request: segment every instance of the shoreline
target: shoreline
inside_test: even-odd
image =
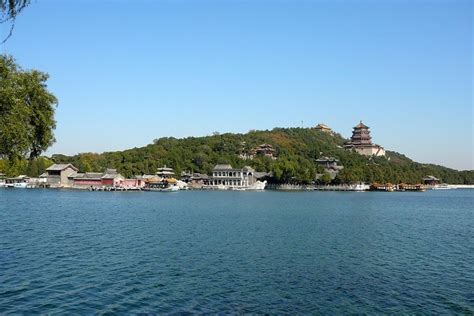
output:
[[[250,189],[242,190],[236,190],[231,188],[225,189],[221,189],[213,187],[190,187],[172,192],[174,193],[182,191],[230,191],[261,192],[265,191],[284,192],[310,192],[314,191],[321,192],[422,192],[434,190],[469,190],[474,189],[474,185],[466,185],[450,184],[442,189],[430,186],[426,186],[424,191],[400,190],[389,191],[381,190],[355,189],[347,185],[332,186],[304,185],[272,185],[261,190]],[[32,187],[19,188],[11,187],[0,187],[0,189],[22,189],[35,190],[39,189],[54,190],[68,190],[79,191],[102,192],[161,192],[159,191],[152,191],[141,188],[99,187],[94,188],[78,187],[53,187],[36,186]]]

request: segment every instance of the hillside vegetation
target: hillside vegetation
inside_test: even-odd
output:
[[[388,152],[386,157],[369,158],[341,148],[345,139],[338,134],[332,135],[310,128],[276,128],[270,131],[254,131],[244,134],[225,134],[202,137],[191,137],[180,139],[169,137],[157,139],[151,144],[144,147],[100,154],[90,153],[83,153],[73,156],[53,155],[52,160],[57,163],[71,162],[83,172],[104,170],[108,168],[115,168],[126,177],[137,175],[155,173],[157,168],[164,165],[174,168],[179,175],[182,170],[209,174],[216,163],[228,163],[235,167],[251,166],[258,171],[272,172],[271,182],[282,183],[301,183],[305,184],[313,182],[316,174],[324,171],[314,161],[321,156],[331,156],[339,159],[344,168],[334,181],[346,183],[358,181],[370,182],[419,183],[424,176],[433,175],[448,183],[459,184],[474,184],[474,171],[459,171],[436,165],[416,163],[403,155],[395,152]],[[246,152],[263,143],[271,144],[276,150],[278,159],[274,160],[267,157],[257,157],[252,160],[239,159],[239,154]]]

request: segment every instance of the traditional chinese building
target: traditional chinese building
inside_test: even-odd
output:
[[[316,125],[315,129],[326,133],[332,134],[333,132],[331,128],[326,125],[322,123],[320,123]]]
[[[354,127],[352,135],[351,140],[345,143],[344,148],[351,150],[353,150],[362,155],[371,156],[385,156],[385,151],[383,147],[379,145],[372,143],[372,139],[370,133],[369,127],[364,124],[360,120],[360,123]]]
[[[91,172],[87,172],[85,173],[78,173],[74,176],[73,181],[73,187],[76,188],[102,187],[103,186],[102,179],[102,175],[103,177],[104,173]]]
[[[164,167],[158,168],[158,170],[156,173],[157,176],[163,178],[161,179],[166,179],[173,178],[175,174],[174,170],[171,168],[166,167],[166,164]]]
[[[275,160],[277,159],[276,155],[276,151],[273,147],[272,145],[264,143],[254,148],[247,153],[243,153],[238,156],[242,159],[249,160],[253,159],[257,156],[262,156],[272,158],[270,159]]]
[[[440,184],[441,180],[435,177],[435,176],[430,175],[428,176],[427,176],[422,179],[423,183],[423,184],[432,186]]]
[[[272,145],[268,144],[264,143],[266,144],[262,144],[253,149],[252,153],[254,156],[259,155],[268,157],[274,160],[276,159],[275,152],[276,154],[276,152]]]
[[[181,181],[187,183],[192,186],[199,186],[208,185],[209,183],[209,177],[207,174],[197,173],[186,172],[182,172],[181,177]]]
[[[103,174],[101,178],[102,182],[102,185],[115,187],[120,186],[120,185],[125,179],[122,175],[118,173],[116,169],[107,169],[105,173]]]
[[[73,184],[71,180],[71,177],[77,174],[78,169],[71,164],[54,164],[46,169],[46,172],[39,176],[41,180],[42,178],[45,184],[51,187],[69,187]]]
[[[340,171],[344,168],[343,166],[338,164],[340,161],[336,158],[332,157],[321,157],[316,160],[316,163],[324,168],[324,171],[330,175],[331,179],[335,179],[335,178]],[[318,179],[324,175],[322,174],[317,174],[315,179]]]

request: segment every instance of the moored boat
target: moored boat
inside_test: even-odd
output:
[[[5,179],[5,187],[10,188],[19,188],[24,189],[28,187],[28,179],[30,179],[26,176],[22,175],[14,178],[9,178]]]
[[[179,181],[173,177],[174,173],[174,170],[165,166],[157,170],[156,176],[145,180],[145,186],[143,189],[144,191],[167,192],[175,192],[186,189],[187,187],[186,183]]]
[[[448,184],[444,183],[442,184],[438,184],[431,187],[432,190],[443,190],[454,189],[454,187],[450,187]]]
[[[355,183],[357,184],[350,185],[348,190],[350,191],[363,192],[368,191],[370,188],[370,186],[364,183]]]
[[[397,191],[401,191],[416,192],[422,192],[426,191],[425,187],[421,184],[408,184],[402,183],[397,186]]]
[[[370,187],[369,190],[372,191],[380,191],[391,192],[395,191],[396,187],[396,186],[390,183],[381,184],[377,183],[373,183]]]

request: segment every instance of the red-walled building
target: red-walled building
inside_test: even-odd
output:
[[[74,177],[73,182],[73,187],[80,188],[91,187],[99,187],[103,186],[102,181],[102,179],[103,173],[99,173],[87,172],[85,173],[79,173]]]
[[[118,188],[131,189],[142,188],[145,184],[145,180],[140,178],[130,179],[126,179],[114,169],[108,169],[103,173],[97,173],[93,172],[79,173],[75,175],[72,180],[73,182],[73,187],[78,188],[94,188],[111,187]]]

